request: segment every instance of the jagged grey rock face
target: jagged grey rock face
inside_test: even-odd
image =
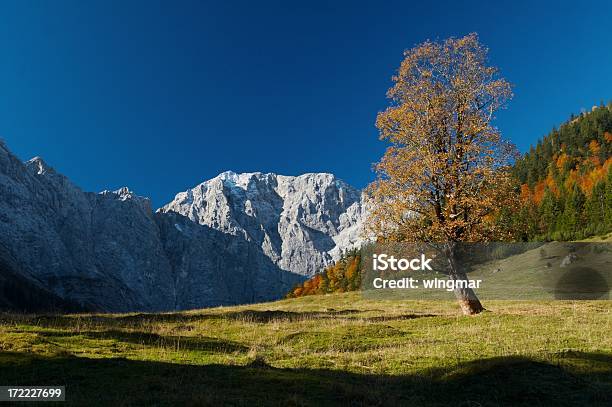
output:
[[[320,270],[343,250],[360,244],[363,212],[360,192],[329,174],[307,174],[296,177],[257,173],[246,174],[224,173],[186,192],[178,194],[174,201],[153,213],[150,201],[125,188],[97,193],[84,192],[38,157],[22,164],[0,140],[0,283],[10,284],[27,279],[27,287],[34,287],[55,302],[55,298],[90,309],[106,311],[162,311],[266,301],[280,298],[296,283]]]
[[[41,287],[62,298],[91,309],[106,311],[159,311],[254,302],[278,299],[302,278],[277,268],[252,242],[192,222],[177,214],[153,214],[148,199],[136,196],[125,187],[115,192],[105,191],[99,194],[84,192],[37,157],[23,164],[0,142],[0,263],[0,275],[17,272],[37,287]]]
[[[260,173],[242,173],[226,172],[185,192],[179,193],[172,202],[159,209],[161,213],[177,213],[185,216],[195,222],[223,232],[242,237],[248,241],[255,243],[272,262],[282,269],[310,277],[340,255],[342,250],[359,246],[362,241],[362,221],[364,213],[360,192],[331,174],[323,173],[306,174],[294,177]]]
[[[156,217],[160,230],[164,247],[173,269],[175,309],[189,309],[227,304],[252,303],[274,300],[282,297],[289,289],[302,280],[301,276],[281,270],[265,256],[253,242],[197,224],[182,215],[171,213],[167,214],[157,213]]]

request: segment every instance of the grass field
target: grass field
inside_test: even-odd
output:
[[[486,301],[495,300],[527,300],[582,299],[612,300],[612,243],[598,241],[584,242],[552,242],[544,244],[525,243],[491,244],[492,248],[502,249],[490,259],[477,261],[466,265],[469,280],[481,280],[481,286],[476,290],[480,298]],[[454,293],[445,289],[423,288],[423,281],[435,278],[447,280],[449,275],[439,272],[438,265],[433,265],[435,271],[411,271],[387,273],[373,272],[368,261],[362,286],[364,296],[371,299],[417,300],[421,299],[436,300],[454,300]],[[393,278],[412,277],[418,279],[420,285],[418,289],[374,289],[373,278]],[[474,250],[470,250],[464,259],[479,259],[480,249],[487,247],[476,243]],[[397,259],[406,255],[396,251],[390,251]],[[572,258],[571,263],[563,264],[571,254]],[[384,247],[376,252],[390,253]],[[362,257],[369,258],[369,253]],[[469,250],[471,244],[466,244]],[[413,257],[408,253],[407,258]],[[442,264],[446,262],[443,257]]]
[[[358,292],[305,298],[255,305],[166,314],[39,316],[0,315],[0,385],[67,385],[67,402],[77,405],[312,405],[453,405],[457,406],[556,405],[612,405],[612,303],[608,301],[522,301],[492,301],[484,304],[489,311],[475,317],[463,317],[453,301],[389,301],[364,299]]]

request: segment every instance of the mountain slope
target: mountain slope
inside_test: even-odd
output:
[[[14,310],[20,312],[43,312],[47,311],[58,312],[74,312],[84,310],[81,306],[73,302],[64,300],[44,287],[40,282],[34,279],[25,277],[18,272],[17,262],[9,255],[4,247],[0,245],[0,310]]]
[[[516,163],[515,174],[521,185],[521,196],[523,203],[521,210],[515,217],[515,229],[521,231],[523,240],[565,240],[580,239],[595,235],[604,235],[612,231],[612,102],[605,106],[593,107],[592,111],[571,118],[558,129],[554,129]]]
[[[281,268],[306,276],[311,276],[340,255],[341,251],[358,245],[362,242],[361,231],[364,214],[360,192],[331,174],[306,174],[295,177],[258,173],[237,174],[232,172],[226,172],[176,196],[174,200],[160,209],[161,213],[175,212],[184,215],[193,221],[230,234],[242,237],[258,245],[266,256]]]
[[[279,269],[252,243],[240,237],[227,235],[205,226],[198,225],[177,214],[153,214],[148,199],[136,196],[126,188],[94,194],[82,191],[38,157],[23,164],[0,143],[0,249],[0,261],[12,267],[5,274],[8,288],[26,280],[30,287],[39,287],[63,300],[76,304],[85,309],[108,311],[158,311],[263,301],[281,297],[301,277]],[[9,301],[1,308],[14,308]]]
[[[39,287],[57,298],[85,309],[105,311],[163,311],[257,302],[281,298],[291,287],[330,262],[340,250],[359,243],[362,211],[359,192],[330,174],[308,174],[297,177],[285,177],[272,174],[243,174],[225,173],[177,197],[172,203],[153,214],[149,200],[134,194],[126,188],[98,193],[84,192],[38,157],[23,164],[0,142],[0,249],[0,263],[11,264],[7,287],[13,287],[20,281],[29,287]],[[0,308],[13,308],[12,303],[0,301]]]

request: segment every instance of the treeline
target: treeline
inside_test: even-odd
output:
[[[596,235],[603,235],[612,231],[612,102],[607,105],[602,104],[588,112],[572,118],[558,129],[554,129],[516,163],[514,169],[515,175],[520,184],[521,209],[512,216],[513,228],[519,232],[519,240],[574,240]]]
[[[317,274],[302,284],[295,287],[287,294],[286,298],[295,298],[309,295],[333,293],[339,293],[358,290],[361,284],[361,274],[360,270],[361,258],[361,253],[357,250],[352,250],[342,254],[341,258],[333,264],[325,268],[321,273]]]

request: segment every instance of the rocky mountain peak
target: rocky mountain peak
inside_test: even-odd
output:
[[[163,311],[267,301],[282,297],[292,286],[303,280],[302,276],[282,270],[267,257],[256,244],[239,236],[226,233],[198,224],[179,214],[151,213],[149,199],[138,196],[128,188],[98,193],[84,192],[38,157],[24,164],[0,144],[0,280],[0,291],[8,289],[3,281],[23,284],[21,291],[43,290],[50,296],[87,310],[110,311]]]
[[[361,192],[329,173],[309,173],[297,176],[287,176],[261,172],[241,173],[227,171],[184,192],[177,194],[173,201],[158,210],[162,213],[174,212],[187,217],[197,223],[228,233],[241,236],[259,245],[264,253],[282,269],[310,276],[338,257],[342,250],[357,246],[363,241],[361,236],[363,212],[361,200]]]
[[[99,193],[85,192],[38,157],[23,163],[0,142],[0,225],[0,290],[4,276],[10,281],[27,281],[26,291],[33,287],[42,287],[52,295],[84,308],[106,311],[161,311],[266,301],[281,298],[292,286],[318,271],[338,256],[341,250],[360,244],[363,213],[361,192],[328,173],[314,173],[297,176],[288,176],[259,172],[245,173],[225,172],[177,195],[174,200],[153,214],[149,199],[137,195],[127,187]]]
[[[145,211],[148,214],[152,213],[152,209],[151,202],[149,198],[137,195],[131,190],[126,186],[125,186],[113,191],[105,190],[99,193],[99,195],[125,202],[130,201],[135,203],[142,207]]]
[[[25,163],[26,167],[34,171],[37,175],[56,174],[56,171],[42,159],[42,157],[36,156]]]

